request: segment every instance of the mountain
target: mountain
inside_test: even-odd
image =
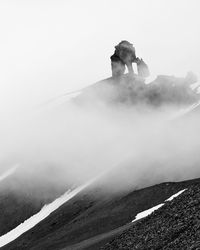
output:
[[[111,77],[105,79],[97,82],[86,87],[80,90],[70,92],[51,99],[40,107],[56,106],[57,107],[65,107],[65,103],[69,101],[73,102],[77,105],[93,105],[97,104],[101,102],[111,105],[134,105],[139,104],[146,105],[154,107],[159,107],[163,105],[178,105],[180,109],[183,105],[185,108],[192,104],[198,102],[200,98],[200,94],[198,90],[199,85],[195,87],[190,87],[197,82],[197,78],[195,74],[191,72],[188,72],[185,77],[178,77],[166,75],[159,75],[152,81],[147,84],[145,79],[141,77],[136,74],[125,74],[115,78]]]
[[[0,179],[0,235],[4,234],[11,230],[30,217],[34,214],[40,211],[43,206],[59,197],[68,189],[70,185],[66,183],[66,185],[55,185],[55,181],[59,179],[59,175],[55,173],[52,180],[50,179],[44,179],[42,172],[44,171],[46,175],[50,171],[46,168],[42,170],[37,170],[37,174],[33,169],[31,172],[30,167],[28,172],[25,168],[18,164],[18,167],[12,170],[12,168],[6,172],[11,174],[6,175],[4,172],[1,176],[5,178]],[[23,174],[25,176],[22,178]]]
[[[20,166],[10,175],[3,174],[4,178],[0,182],[0,235],[4,235],[25,221],[20,235],[15,236],[10,243],[0,249],[38,250],[77,249],[98,249],[108,243],[105,247],[113,249],[119,245],[122,240],[122,247],[126,246],[126,232],[138,232],[138,242],[144,231],[136,226],[159,213],[179,199],[179,197],[170,203],[165,205],[149,217],[140,221],[132,222],[137,214],[165,202],[170,196],[186,188],[187,189],[181,197],[196,187],[198,190],[200,179],[178,182],[172,180],[162,183],[147,173],[145,176],[141,177],[140,185],[130,178],[134,173],[134,166],[120,170],[116,167],[104,175],[103,182],[100,178],[84,187],[83,183],[64,181],[66,176],[50,163],[45,166]],[[199,94],[190,88],[194,80],[190,75],[183,78],[179,78],[172,76],[158,76],[151,84],[145,84],[144,79],[134,75],[126,74],[119,78],[108,78],[84,89],[75,97],[71,98],[70,102],[78,107],[90,107],[105,105],[116,108],[123,107],[147,107],[159,108],[166,105],[175,105],[177,109],[190,107],[184,115],[189,115],[198,112]],[[53,112],[61,112],[63,116],[69,101],[64,97],[64,101],[57,100]],[[27,224],[34,218],[37,220],[31,226]],[[149,220],[151,224],[146,224],[149,228],[153,228],[153,220]],[[159,217],[161,224],[169,225]],[[130,244],[139,244],[134,242],[133,236]],[[117,237],[122,232],[122,239]],[[115,189],[111,188],[115,182]],[[44,217],[40,217],[43,212]],[[109,243],[114,237],[116,238]]]
[[[110,195],[105,193],[97,186],[96,188],[94,183],[82,191],[70,200],[64,204],[39,223],[34,227],[9,244],[1,248],[7,250],[18,249],[23,250],[28,249],[32,250],[37,249],[37,250],[66,249],[83,249],[82,244],[87,247],[84,249],[98,249],[115,236],[117,230],[118,233],[125,228],[131,226],[131,222],[138,213],[162,203],[172,195],[183,189],[188,188],[194,184],[199,185],[200,179],[174,183],[168,182],[137,190],[121,193],[122,194]]]

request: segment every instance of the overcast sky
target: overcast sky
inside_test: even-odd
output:
[[[0,107],[0,112],[23,107],[29,107],[34,104],[40,103],[50,98],[68,91],[75,90],[107,77],[111,75],[109,56],[114,52],[114,45],[125,39],[133,43],[136,48],[136,54],[147,62],[153,75],[164,74],[185,75],[189,69],[200,75],[200,51],[199,47],[200,41],[199,27],[200,23],[200,17],[199,13],[200,5],[200,0],[0,0]]]

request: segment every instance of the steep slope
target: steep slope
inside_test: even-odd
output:
[[[162,202],[165,192],[157,193],[157,198],[153,197],[153,193],[150,194],[151,200],[145,195],[145,201],[139,201],[141,196],[133,195],[134,204],[132,204],[132,198],[128,198],[132,190],[117,193],[112,196],[105,193],[99,187],[92,190],[83,192],[62,207],[67,207],[68,212],[61,212],[61,216],[55,211],[55,218],[50,216],[38,225],[38,233],[33,230],[37,237],[32,237],[32,241],[22,238],[31,248],[34,240],[35,244],[44,249],[48,243],[49,236],[54,241],[58,240],[62,246],[65,246],[65,242],[62,243],[61,238],[69,237],[68,244],[75,244],[80,241],[119,227],[129,222],[138,212]],[[85,89],[76,97],[72,99],[72,103],[82,107],[82,104],[92,106],[96,103],[102,102],[118,108],[118,105],[124,104],[128,107],[138,104],[149,105],[155,107],[159,107],[163,104],[176,104],[178,107],[192,104],[199,99],[199,95],[189,88],[192,79],[184,78],[178,78],[170,76],[159,76],[155,81],[148,85],[145,84],[143,79],[134,75],[127,74],[117,79],[109,78],[99,82]],[[46,204],[52,201],[61,195],[73,184],[68,183],[55,189],[54,182],[59,183],[54,170],[52,175],[54,179],[51,184],[44,177],[38,178],[38,173],[36,173],[36,177],[34,182],[30,181],[35,178],[26,177],[19,181],[17,176],[8,179],[5,185],[0,186],[0,233],[3,234],[12,229],[31,216],[36,213]],[[66,103],[55,106],[55,113],[60,109],[65,112]],[[146,185],[155,184],[154,179]],[[170,195],[172,190],[177,191],[172,188],[167,191]],[[47,223],[47,229],[40,226]],[[147,173],[144,179],[149,177]],[[133,184],[129,182],[129,188]],[[67,215],[67,221],[64,219]],[[57,233],[55,237],[55,229]],[[126,207],[126,200],[128,204]]]
[[[115,78],[108,78],[104,80],[98,82],[82,90],[73,100],[77,104],[91,104],[91,102],[96,103],[100,101],[111,104],[117,105],[121,104],[130,105],[146,105],[150,107],[160,107],[163,105],[173,105],[179,107],[186,107],[199,101],[200,95],[197,90],[191,88],[191,84],[195,83],[197,79],[188,73],[185,77],[179,77],[164,75],[160,75],[153,81],[148,84],[145,83],[145,79],[140,77],[135,74],[125,74],[119,77]]]
[[[164,206],[157,210],[152,214],[135,224],[130,228],[114,239],[103,247],[101,249],[109,250],[113,249],[161,249],[165,250],[170,249],[199,249],[200,247],[200,184],[196,185],[193,185],[190,187],[178,197],[171,201],[166,203]]]
[[[9,244],[0,249],[18,249],[23,250],[27,249],[43,250],[60,249],[68,246],[68,248],[77,243],[90,238],[117,228],[131,222],[138,213],[151,207],[158,205],[175,193],[189,186],[193,183],[200,183],[199,179],[195,180],[177,183],[165,183],[146,188],[139,190],[131,191],[113,196],[103,193],[100,189],[93,186],[83,191],[51,214],[32,229],[25,233],[17,239]],[[103,244],[105,244],[107,239],[103,238],[102,242],[94,241],[91,249],[95,249],[95,244],[98,242],[98,247]]]
[[[33,170],[27,173],[25,169],[20,166],[12,174],[3,179],[0,183],[0,235],[4,234],[11,230],[40,210],[45,204],[47,204],[55,199],[65,192],[69,187],[70,185],[67,184],[63,186],[55,186],[51,180],[44,179],[44,173],[49,171],[45,170],[40,170],[40,174],[36,174]],[[59,176],[54,175],[55,181]],[[42,175],[41,171],[44,171]]]

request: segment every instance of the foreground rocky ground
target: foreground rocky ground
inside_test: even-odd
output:
[[[162,207],[156,211],[152,214],[135,224],[129,229],[125,231],[107,244],[100,249],[108,250],[115,249],[136,249],[143,250],[152,249],[154,250],[161,249],[165,250],[170,249],[186,249],[190,250],[195,249],[200,249],[200,184],[196,185],[193,185],[184,192],[179,196],[173,200],[168,202]]]
[[[159,249],[151,246],[157,247],[159,242],[170,242],[169,237],[173,237],[171,231],[167,231],[172,225],[175,235],[179,233],[179,228],[186,230],[189,224],[192,228],[193,217],[179,224],[184,217],[184,208],[188,203],[188,197],[191,197],[191,205],[190,210],[193,210],[193,201],[197,200],[194,195],[200,194],[200,179],[176,183],[165,183],[126,193],[116,196],[109,196],[94,187],[85,190],[62,206],[34,227],[9,244],[1,248],[7,250],[37,250],[86,249],[95,250],[99,249],[116,236],[116,230],[118,236],[121,227],[130,223],[138,213],[164,202],[168,198],[172,195],[186,188],[189,190],[191,186],[196,185],[193,191],[193,197],[190,193],[187,197],[188,190],[184,193],[174,201],[173,201],[157,212],[161,216],[156,219],[151,216],[146,220],[137,223],[137,226],[123,234],[110,243],[105,249],[126,249],[134,249],[134,244],[138,245],[138,249]],[[173,209],[173,204],[177,205],[183,196],[185,203],[180,203],[180,208],[175,213]],[[154,234],[160,230],[164,238],[159,238],[154,240]],[[136,242],[128,248],[128,244],[132,244],[132,238],[133,240],[136,232],[137,234]],[[146,248],[146,241],[150,243],[150,248]],[[147,228],[149,228],[149,234],[145,235]],[[167,225],[165,220],[170,222]],[[198,192],[194,193],[197,188]],[[168,234],[164,234],[166,230]],[[181,212],[180,216],[178,211]]]

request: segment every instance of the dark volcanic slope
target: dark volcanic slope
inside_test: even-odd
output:
[[[107,244],[100,249],[108,250],[115,249],[136,249],[143,250],[152,249],[154,250],[161,249],[165,250],[170,249],[178,249],[182,250],[187,249],[200,249],[200,185],[193,185],[187,190],[179,196],[172,201],[165,203],[167,204],[149,216],[140,221]]]
[[[1,249],[8,250],[55,250],[68,247],[68,250],[73,245],[90,238],[110,231],[131,222],[134,218],[136,214],[149,208],[159,204],[172,195],[196,182],[199,183],[199,179],[196,180],[177,183],[165,183],[119,195],[112,197],[104,193],[100,192],[98,188],[92,187],[89,189],[85,190],[62,206],[40,223],[17,239]],[[93,246],[90,245],[90,249],[99,249],[99,247],[106,243],[105,238],[101,245],[98,241],[98,248],[95,247],[95,241]]]
[[[20,169],[15,173],[8,177],[4,180],[0,182],[0,236],[8,232],[23,222],[34,214],[41,210],[44,205],[54,200],[66,191],[70,187],[68,186],[56,188],[52,183],[51,180],[44,179],[42,175],[39,177],[36,175],[34,179],[34,174],[32,171],[30,175],[24,174],[24,178],[21,177]]]

